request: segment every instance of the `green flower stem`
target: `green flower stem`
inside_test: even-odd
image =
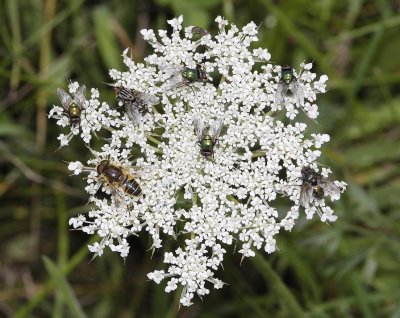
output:
[[[226,77],[222,76],[218,85],[217,92],[217,96],[219,96],[221,92],[220,85],[225,82],[225,78]]]
[[[253,263],[258,270],[264,278],[273,294],[275,294],[281,303],[282,306],[290,313],[288,317],[294,317],[298,318],[305,317],[305,313],[290,290],[285,285],[277,273],[273,269],[271,266],[260,253],[256,251],[255,257],[250,258]]]
[[[253,151],[252,158],[260,157],[264,157],[266,154],[266,152],[265,151],[257,150],[255,151]]]
[[[161,144],[161,140],[160,142],[159,140],[155,138],[150,135],[147,135],[146,138],[152,142],[158,145]]]
[[[194,191],[192,196],[193,206],[197,206],[198,204],[198,194],[195,192]]]
[[[43,287],[38,291],[35,294],[29,301],[28,303],[18,309],[14,316],[16,318],[21,318],[31,316],[30,314],[35,307],[41,304],[49,293],[56,287],[51,277],[43,285]],[[94,236],[83,245],[83,246],[70,260],[61,270],[63,274],[67,277],[70,272],[78,266],[89,253],[87,246],[97,241],[98,237]]]
[[[228,200],[235,203],[235,204],[239,204],[240,202],[235,198],[231,195],[228,195],[227,198]]]
[[[198,204],[198,194],[195,192],[193,192],[192,198],[193,206],[197,206]],[[190,239],[194,239],[196,234],[193,232],[191,232]]]
[[[162,150],[159,149],[159,148],[149,145],[149,147],[151,147],[157,154],[162,155],[163,154]]]
[[[178,317],[178,313],[180,308],[180,298],[182,293],[183,287],[184,286],[179,286],[175,292],[172,304],[171,305],[166,316],[164,317],[169,318],[171,318]]]

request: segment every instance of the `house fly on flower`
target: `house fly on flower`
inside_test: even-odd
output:
[[[286,96],[294,96],[297,101],[300,105],[300,106],[304,105],[304,94],[303,87],[299,80],[294,73],[294,69],[290,66],[284,66],[281,70],[280,80],[279,80],[275,96],[275,102],[278,106],[284,101]]]
[[[64,109],[64,114],[69,118],[70,126],[79,126],[81,120],[82,110],[84,109],[84,105],[86,101],[85,95],[86,91],[86,86],[82,84],[77,90],[73,98],[66,92],[61,88],[57,88],[57,94],[61,102]]]
[[[159,99],[155,96],[150,94],[140,92],[136,90],[132,89],[125,88],[124,86],[116,86],[112,84],[106,84],[113,87],[116,95],[116,99],[119,107],[125,106],[125,110],[128,117],[134,124],[138,124],[140,121],[140,117],[144,115],[149,112],[150,107],[159,103]]]
[[[213,125],[208,126],[204,126],[204,124],[200,118],[196,117],[194,120],[194,126],[195,130],[198,140],[198,144],[200,147],[200,153],[206,158],[210,157],[214,158],[214,148],[217,142],[223,126],[223,120],[221,119],[215,121]]]
[[[300,205],[306,208],[308,207],[313,198],[320,200],[328,195],[333,196],[338,196],[340,193],[340,189],[334,183],[317,172],[310,167],[307,166],[302,168],[301,172],[302,176],[301,178],[302,182],[300,193]]]

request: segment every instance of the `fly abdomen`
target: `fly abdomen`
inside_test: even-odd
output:
[[[75,125],[80,124],[81,110],[81,108],[75,103],[71,103],[71,104],[68,109],[68,114],[71,126]]]
[[[322,199],[324,196],[324,191],[322,187],[318,185],[317,186],[313,188],[313,196],[318,199]]]
[[[293,68],[289,66],[284,66],[281,71],[281,80],[287,85],[289,85],[295,78],[293,70]]]
[[[207,158],[212,156],[213,155],[213,151],[211,150],[203,150],[205,149],[201,150],[201,154],[205,157]]]
[[[80,121],[81,123],[80,117],[70,117],[69,119],[71,127],[72,126],[76,126],[80,124]]]
[[[129,179],[128,176],[125,181],[123,183],[124,188],[124,192],[134,196],[140,196],[142,193],[142,191],[139,185],[134,178]]]

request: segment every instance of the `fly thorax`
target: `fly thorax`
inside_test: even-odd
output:
[[[210,135],[208,135],[208,134],[204,136],[201,143],[203,148],[212,148],[213,146],[213,141]]]
[[[116,96],[118,103],[119,107],[120,106],[124,105],[127,101],[131,101],[134,100],[134,96],[132,90],[128,89],[124,87],[122,87],[118,89],[118,93],[116,90]]]
[[[69,108],[68,112],[70,117],[80,117],[81,111],[80,107],[78,106],[76,102],[72,102],[69,107]]]
[[[293,75],[291,74],[284,74],[282,77],[283,80],[285,84],[289,85],[292,81],[293,79]]]
[[[288,67],[284,67],[281,72],[281,78],[283,82],[287,85],[289,85],[291,83],[294,78],[293,70],[292,68],[287,66]]]
[[[197,71],[198,70],[194,69],[185,68],[185,69],[182,73],[182,77],[190,81],[196,81],[198,77],[197,75]]]

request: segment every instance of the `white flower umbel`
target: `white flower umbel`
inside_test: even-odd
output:
[[[163,248],[163,242],[173,237],[181,246],[174,251],[165,251],[164,261],[170,267],[149,273],[148,277],[158,283],[166,279],[166,291],[170,292],[182,286],[181,304],[190,305],[195,294],[202,296],[209,293],[209,287],[220,288],[224,285],[216,276],[228,247],[238,244],[242,257],[253,257],[256,249],[271,253],[277,249],[275,237],[281,230],[291,231],[302,212],[310,219],[316,213],[323,222],[333,222],[337,218],[324,199],[337,200],[345,189],[346,183],[328,180],[330,168],[319,169],[317,163],[323,144],[329,141],[329,135],[307,132],[307,124],[295,120],[298,113],[303,112],[313,119],[318,116],[317,95],[326,91],[327,76],[323,75],[318,79],[311,71],[312,63],[302,64],[293,72],[299,92],[296,96],[289,91],[276,103],[277,86],[282,85],[281,67],[269,63],[270,55],[267,49],[250,49],[250,45],[257,40],[257,26],[251,22],[241,30],[220,17],[216,19],[218,32],[214,35],[196,27],[182,28],[183,18],[179,17],[168,22],[173,32],[142,30],[143,38],[153,47],[154,53],[145,58],[145,64],[137,64],[129,58],[127,49],[122,55],[127,71],[110,70],[118,100],[111,105],[101,101],[97,90],[93,89],[90,99],[86,102],[80,124],[72,127],[72,135],[80,133],[86,144],[98,130],[107,129],[108,136],[99,152],[87,148],[94,156],[85,165],[79,162],[71,162],[68,167],[74,175],[83,174],[87,180],[86,190],[94,207],[90,213],[70,219],[70,225],[89,234],[97,233],[102,239],[88,248],[97,256],[102,255],[104,248],[108,247],[126,257],[129,251],[128,236],[144,231],[150,234],[152,241],[152,250]],[[59,126],[68,126],[68,119],[62,107],[55,106],[50,115],[56,114]],[[287,213],[277,210],[277,197],[281,205],[282,197],[287,197]],[[101,163],[105,161],[114,168],[113,173],[102,170]],[[80,86],[72,82],[68,91],[73,95]],[[140,185],[141,195],[134,195],[131,188]],[[68,138],[61,134],[60,139],[63,145],[68,143]],[[302,172],[305,166],[312,172],[311,177]],[[307,201],[299,199],[302,193],[309,194]],[[139,116],[139,120],[133,120],[125,112]],[[288,118],[280,121],[274,115],[284,115]],[[153,102],[146,104],[146,100],[159,101],[157,106]]]

